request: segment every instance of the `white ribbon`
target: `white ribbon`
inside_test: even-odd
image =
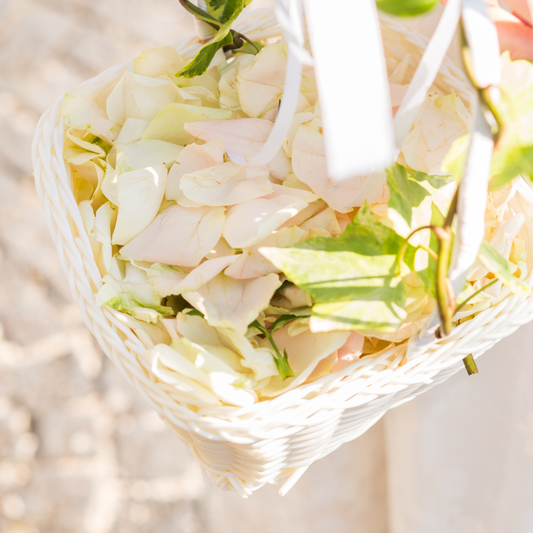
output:
[[[404,141],[437,75],[454,36],[461,14],[461,0],[449,0],[444,10],[438,25],[428,45],[418,66],[407,91],[394,119],[394,129],[396,148],[394,155],[394,160],[398,156]],[[378,170],[369,176],[355,201],[355,205],[361,205],[365,199],[370,199],[375,195],[386,179],[386,173],[382,170]]]
[[[393,147],[392,116],[386,67],[375,0],[347,0],[334,2],[323,0],[304,0],[319,92],[327,157],[328,173],[331,179],[339,181],[389,166],[393,161]]]
[[[285,39],[288,44],[288,56],[285,81],[281,103],[276,120],[267,140],[257,155],[252,159],[256,162],[267,164],[273,159],[280,149],[288,133],[297,108],[300,92],[303,64],[312,64],[312,59],[304,46],[305,42],[303,20],[303,13],[301,0],[278,0],[275,11],[278,21],[282,27]]]

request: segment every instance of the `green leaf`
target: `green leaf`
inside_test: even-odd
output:
[[[257,41],[253,41],[253,45],[247,42],[245,42],[243,46],[237,49],[232,51],[233,56],[234,55],[239,54],[246,54],[257,55],[257,54],[264,46],[263,44]]]
[[[470,134],[465,134],[457,139],[453,142],[441,165],[442,170],[452,175],[457,183],[461,181],[466,163],[467,151],[470,139]]]
[[[243,0],[206,0],[208,11],[210,15],[222,23],[226,23],[229,21],[233,22],[241,12],[245,5]]]
[[[491,272],[514,292],[528,293],[530,291],[529,287],[516,277],[513,274],[518,267],[509,261],[503,256],[486,241],[484,239],[479,251],[479,258],[483,265]]]
[[[355,216],[342,235],[336,238],[320,237],[311,238],[295,245],[296,248],[330,251],[340,251],[353,252],[361,255],[368,256],[397,255],[406,240],[392,229],[378,221],[366,201]],[[409,244],[405,256],[405,261],[411,270],[414,268],[414,256],[416,249]]]
[[[400,326],[405,318],[405,292],[402,280],[395,275],[397,268],[396,255],[379,255],[375,256],[363,255],[351,252],[333,252],[317,250],[292,248],[262,248],[260,252],[285,273],[289,279],[314,298],[313,317],[325,319],[334,325],[330,329],[347,330],[365,330],[372,329],[387,332],[393,332]]]
[[[215,41],[203,47],[193,59],[180,71],[176,75],[176,77],[192,78],[204,74],[207,70],[214,56],[218,50],[227,44],[233,44],[233,39],[229,31],[226,34],[221,40]]]
[[[378,0],[376,2],[378,9],[389,14],[400,16],[413,16],[421,14],[431,10],[439,3],[438,0]]]
[[[491,167],[491,172],[492,178],[490,184],[491,189],[498,189],[503,187],[512,180],[521,175],[529,176],[533,181],[533,145],[522,146],[518,139],[513,140],[505,140],[499,144],[498,149],[493,156]]]
[[[437,269],[437,261],[428,255],[428,265],[426,269],[417,272],[420,281],[426,293],[432,298],[436,299]],[[432,225],[443,226],[445,220],[445,216],[440,211],[436,205],[433,202],[431,206],[432,213],[430,223]],[[438,254],[439,248],[439,241],[435,234],[431,230],[429,248]]]
[[[289,377],[294,377],[294,374],[290,366],[288,361],[288,357],[285,350],[282,356],[271,334],[275,330],[271,329],[270,333],[268,329],[263,326],[256,320],[247,327],[255,328],[259,330],[267,339],[270,343],[274,350],[276,354],[273,358],[277,368],[279,374],[283,381]]]
[[[454,179],[449,176],[440,176],[434,175],[436,176],[429,175],[423,172],[416,171],[411,174],[411,178],[419,182],[423,181],[427,181],[434,189],[439,189],[449,184]]]
[[[412,209],[419,206],[426,196],[431,194],[416,181],[408,177],[406,169],[399,164],[395,164],[387,170],[387,181],[390,191],[389,207],[399,213],[409,225],[411,225],[412,215]]]
[[[311,315],[301,315],[287,314],[279,317],[275,320],[270,329],[270,333],[272,334],[275,330],[280,328],[284,326],[286,324],[294,320],[304,318]]]

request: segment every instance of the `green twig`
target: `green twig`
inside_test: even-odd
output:
[[[455,308],[454,315],[458,313],[464,306],[468,304],[468,302],[474,298],[479,294],[489,287],[496,283],[498,281],[498,277],[493,280],[476,291],[467,298],[460,304]]]
[[[468,375],[473,375],[478,373],[479,371],[475,361],[472,354],[470,354],[464,358],[463,361],[465,367],[467,371]]]

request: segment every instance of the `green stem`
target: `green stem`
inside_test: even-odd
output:
[[[447,238],[443,238],[439,239],[439,257],[437,263],[437,285],[436,289],[437,303],[441,325],[441,335],[446,336],[450,334],[452,329],[451,319],[452,313],[448,296],[448,268],[452,245],[452,236],[450,231]]]
[[[454,311],[454,315],[458,313],[468,302],[474,298],[479,294],[489,287],[494,284],[498,281],[498,277],[493,280],[476,291],[467,298],[460,304],[456,307]]]
[[[465,367],[467,371],[468,375],[473,375],[479,373],[478,368],[472,354],[470,354],[464,358],[463,361]]]
[[[398,275],[402,274],[401,273],[401,266],[404,261],[405,254],[410,240],[417,232],[428,229],[434,231],[437,226],[427,225],[415,229],[407,236],[402,245],[398,253]]]

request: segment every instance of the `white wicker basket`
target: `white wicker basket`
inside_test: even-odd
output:
[[[118,321],[112,312],[95,304],[94,295],[102,283],[72,190],[72,176],[62,157],[64,126],[61,119],[61,100],[40,119],[33,147],[36,186],[64,271],[87,326],[127,380],[150,402],[177,436],[186,444],[218,487],[235,490],[243,497],[265,484],[285,480],[279,493],[285,494],[313,462],[365,432],[389,409],[409,400],[446,379],[463,367],[462,360],[468,354],[478,356],[533,318],[533,296],[512,296],[457,327],[450,336],[431,347],[425,354],[405,361],[405,344],[358,361],[342,372],[329,375],[315,382],[301,386],[276,398],[242,408],[228,406],[204,408],[194,412],[187,408],[187,397],[157,380],[143,356],[146,348],[131,330]],[[408,53],[411,58],[410,71],[411,76],[428,42],[407,23],[381,15],[382,32],[389,71]],[[238,29],[256,40],[280,36],[280,30],[271,9],[248,12],[241,19]],[[472,98],[463,72],[446,57],[435,85],[443,94],[458,93],[468,107]],[[192,35],[175,44],[177,50],[188,60],[201,46],[196,36]],[[92,80],[113,79],[131,67],[131,61],[104,72]],[[529,226],[533,225],[533,207],[525,215]],[[533,196],[530,189],[523,194]]]

